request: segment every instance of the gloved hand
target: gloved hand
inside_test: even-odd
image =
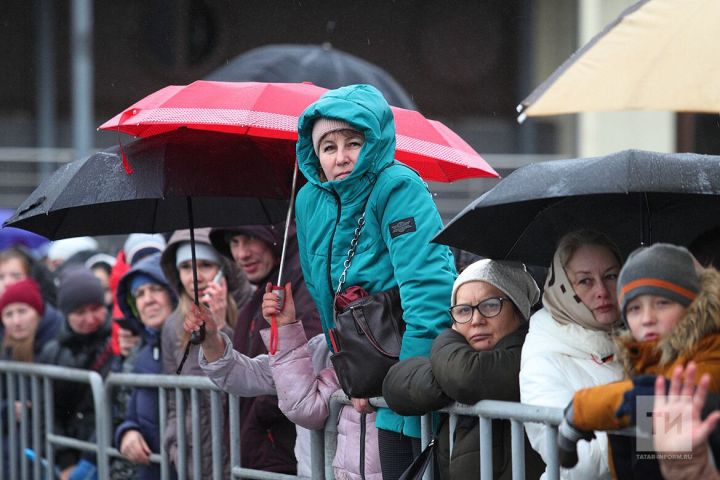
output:
[[[626,391],[623,397],[623,401],[615,413],[616,417],[621,417],[627,415],[630,417],[630,425],[636,425],[637,409],[637,400],[639,396],[654,396],[654,392],[656,376],[652,375],[640,375],[632,378],[633,388]]]
[[[97,470],[96,466],[92,463],[84,459],[80,459],[73,470],[69,477],[69,480],[97,480]]]
[[[577,448],[576,446],[578,441],[583,440],[589,441],[595,438],[594,432],[590,431],[583,431],[576,428],[572,423],[573,417],[573,403],[571,401],[566,408],[564,418],[558,428],[558,435],[557,439],[559,450],[559,458],[560,466],[566,468],[573,468],[578,462]]]

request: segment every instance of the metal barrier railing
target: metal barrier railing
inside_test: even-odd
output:
[[[0,453],[7,449],[11,452],[8,456],[10,479],[22,478],[26,479],[30,478],[30,461],[25,452],[29,436],[28,412],[31,416],[32,438],[32,447],[38,459],[35,463],[37,467],[32,469],[34,479],[46,478],[42,471],[40,458],[42,433],[44,430],[45,446],[44,456],[46,468],[51,470],[55,464],[55,446],[63,446],[91,452],[100,455],[108,449],[107,423],[102,421],[96,422],[96,439],[95,443],[55,434],[53,430],[54,407],[53,382],[57,380],[88,384],[91,390],[95,412],[101,412],[105,401],[103,380],[96,372],[20,362],[0,361],[0,371],[5,375],[6,387],[5,391],[0,391],[0,397],[4,402],[7,413],[2,431],[8,430],[8,445],[0,445]],[[98,477],[103,479],[108,478],[107,464],[98,461]],[[5,471],[4,455],[0,455],[0,472]],[[27,397],[27,381],[31,383],[29,405]],[[15,402],[20,402],[16,413]],[[40,392],[40,381],[42,381],[42,396]],[[42,404],[41,410],[34,407]],[[19,427],[16,421],[19,412]]]
[[[281,480],[301,478],[296,476],[250,469],[241,467],[239,397],[225,394],[206,377],[142,374],[111,374],[104,380],[95,372],[35,364],[0,361],[0,371],[5,377],[5,382],[0,382],[0,399],[6,402],[6,415],[0,417],[0,424],[7,433],[7,445],[0,434],[0,451],[11,449],[7,465],[11,480],[18,478],[39,480],[47,477],[42,468],[31,468],[30,460],[23,453],[26,448],[32,448],[39,457],[44,447],[44,468],[54,465],[56,447],[68,447],[95,453],[99,479],[109,478],[109,466],[111,458],[122,456],[112,445],[112,391],[120,387],[158,388],[160,439],[168,424],[169,395],[174,395],[178,426],[176,471],[179,480],[187,479],[188,469],[187,458],[188,440],[185,428],[185,409],[190,408],[191,419],[190,440],[193,445],[200,445],[200,395],[210,395],[211,445],[202,445],[202,449],[212,448],[212,480],[222,479],[225,474],[222,458],[224,419],[223,398],[228,398],[229,468],[231,478]],[[506,419],[511,421],[512,474],[514,480],[524,479],[525,434],[523,424],[527,422],[541,423],[547,426],[550,463],[547,467],[547,479],[559,479],[556,439],[557,428],[563,417],[562,409],[527,405],[511,402],[485,400],[473,405],[454,404],[440,411],[449,414],[450,442],[453,437],[459,415],[479,417],[481,479],[491,479],[493,474],[492,455],[492,419]],[[86,383],[92,392],[96,423],[96,441],[92,442],[59,435],[53,432],[54,401],[52,383],[56,380]],[[325,429],[311,432],[311,457],[312,479],[334,479],[333,462],[336,453],[338,416],[342,405],[352,404],[347,396],[339,391],[332,395]],[[150,462],[160,465],[162,480],[169,480],[173,468],[167,451],[161,441],[160,451],[150,455]],[[422,416],[422,447],[428,444],[433,433],[432,414]],[[200,448],[192,448],[193,479],[207,478],[208,472],[201,472]],[[375,407],[387,407],[383,398],[374,398],[369,401]],[[42,404],[42,408],[19,408],[16,415],[15,401],[22,406]],[[0,472],[5,471],[4,457],[0,454]],[[429,480],[434,476],[430,467],[423,478]],[[191,400],[186,406],[186,393]]]
[[[439,411],[449,414],[450,440],[450,455],[453,449],[452,441],[457,423],[457,416],[475,416],[479,418],[480,441],[480,480],[489,480],[493,478],[492,446],[492,419],[506,419],[511,421],[512,480],[523,480],[525,476],[525,434],[523,424],[527,422],[544,424],[547,428],[550,462],[547,466],[546,475],[547,480],[559,480],[559,471],[557,437],[557,427],[563,419],[563,409],[522,404],[515,402],[484,400],[474,405],[467,405],[456,403]],[[331,396],[330,416],[326,424],[325,473],[326,478],[332,478],[332,459],[334,458],[337,432],[337,418],[341,405],[351,405],[350,400],[343,392],[339,391]],[[421,447],[426,447],[433,435],[432,414],[426,414],[421,419]],[[376,407],[387,407],[385,400],[379,397],[370,399],[370,404]],[[431,480],[433,476],[433,469],[431,465],[426,471],[423,480]]]

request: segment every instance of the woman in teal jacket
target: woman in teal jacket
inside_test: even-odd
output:
[[[378,90],[368,85],[353,85],[329,91],[307,108],[299,119],[297,153],[300,169],[308,181],[297,195],[297,232],[302,268],[307,286],[317,305],[325,334],[333,327],[333,298],[359,217],[365,212],[365,222],[343,289],[356,284],[371,294],[399,286],[406,327],[399,359],[417,356],[428,357],[433,339],[451,324],[447,303],[456,273],[451,254],[447,246],[429,242],[442,227],[442,221],[426,185],[415,171],[395,160],[395,126],[392,111]],[[419,418],[403,417],[387,409],[379,409],[376,423],[379,430],[379,448],[384,479],[396,478],[413,459],[412,438],[420,438]],[[369,408],[365,399],[353,402],[357,410]]]

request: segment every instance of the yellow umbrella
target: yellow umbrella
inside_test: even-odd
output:
[[[720,113],[720,49],[718,41],[720,30],[720,0],[642,0],[627,9],[614,21],[568,59],[517,107],[520,123],[528,116],[541,116],[596,111],[647,110]]]

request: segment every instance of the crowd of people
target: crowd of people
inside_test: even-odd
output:
[[[87,237],[56,241],[42,254],[17,246],[0,252],[0,358],[111,373],[205,375],[226,393],[240,396],[241,466],[311,478],[309,430],[323,428],[330,413],[330,395],[352,383],[364,366],[341,370],[338,360],[347,345],[337,334],[338,298],[351,289],[363,298],[385,291],[397,291],[403,318],[398,362],[383,374],[382,393],[389,408],[374,408],[367,398],[354,398],[340,411],[334,472],[341,479],[399,479],[421,454],[419,416],[458,402],[466,404],[492,399],[565,409],[557,438],[563,478],[720,478],[715,466],[720,454],[717,408],[720,390],[720,278],[707,251],[662,243],[639,248],[625,259],[612,240],[600,232],[580,228],[561,237],[545,275],[533,275],[523,263],[469,257],[430,240],[443,226],[427,187],[416,172],[394,159],[395,127],[390,107],[375,87],[358,84],[329,91],[305,110],[298,123],[298,166],[308,182],[298,192],[294,221],[289,224],[280,286],[273,285],[279,277],[285,224],[195,229],[193,246],[187,229],[162,235],[131,234],[116,255],[100,252],[96,241]],[[113,442],[123,456],[111,464],[111,478],[160,478],[160,466],[149,459],[163,445],[174,467],[184,466],[191,479],[197,450],[202,478],[212,473],[211,426],[211,396],[200,395],[199,444],[192,443],[193,418],[189,410],[177,412],[175,395],[168,395],[167,428],[161,431],[157,388],[115,388],[112,395]],[[435,415],[435,469],[439,478],[477,478],[480,467],[478,418],[460,417],[451,438],[447,415]],[[54,432],[92,442],[95,413],[89,389],[69,382],[55,381]],[[525,424],[525,478],[540,478],[551,460],[550,425]],[[492,420],[493,478],[512,478],[510,421]],[[93,456],[65,446],[54,455],[62,479],[92,478]],[[642,455],[635,437],[617,432],[640,424],[639,397],[650,397],[656,429],[638,434],[651,437],[657,455]],[[659,419],[682,413],[692,428],[670,434]],[[225,477],[229,476],[229,449],[226,441],[220,454]],[[188,446],[183,456],[178,449],[178,428],[184,428]],[[223,395],[221,430],[227,432],[227,404],[231,397]],[[3,412],[14,407],[18,420],[22,409],[34,406],[4,403]]]

